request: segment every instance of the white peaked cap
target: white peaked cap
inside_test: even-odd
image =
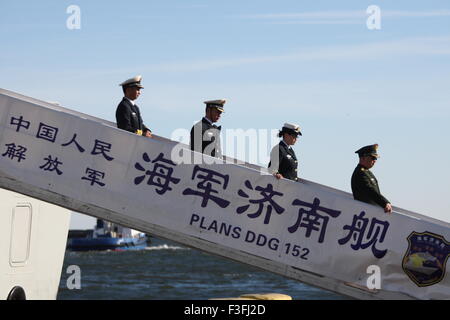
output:
[[[301,135],[302,135],[300,129],[299,125],[290,123],[285,123],[283,126],[282,131],[295,133]]]
[[[126,80],[120,84],[120,86],[125,87],[131,87],[136,86],[140,88],[144,88],[143,87],[140,82],[141,82],[143,76],[139,75],[137,76],[136,76],[127,80]]]

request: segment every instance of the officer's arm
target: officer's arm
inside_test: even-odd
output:
[[[191,150],[199,152],[203,152],[202,147],[202,128],[200,123],[200,126],[197,122],[191,129],[190,136],[190,146]]]
[[[280,160],[280,156],[279,145],[278,145],[274,147],[273,147],[271,151],[270,157],[270,161],[268,166],[269,172],[273,174],[277,174],[279,169]]]
[[[273,148],[271,152],[270,159],[271,159],[268,166],[268,171],[273,174],[275,178],[280,179],[284,178],[282,174],[280,173],[279,172],[280,163],[282,156],[282,152],[280,149],[279,145],[278,145]]]
[[[361,186],[364,190],[365,193],[369,195],[370,198],[374,200],[377,204],[383,208],[385,208],[388,203],[391,203],[387,199],[378,192],[372,184],[369,177],[367,175],[363,174],[362,176],[361,174]]]
[[[129,131],[134,133],[134,132],[131,125],[131,113],[129,109],[127,108],[122,104],[120,104],[117,109],[116,114],[117,127],[124,130]]]

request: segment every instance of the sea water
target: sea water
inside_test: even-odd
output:
[[[168,300],[179,299],[191,299],[195,300],[216,298],[235,297],[250,293],[279,293],[288,295],[295,299],[305,300],[314,299],[346,299],[346,297],[306,285],[294,280],[267,272],[236,262],[188,248],[161,239],[152,239],[151,245],[144,250],[136,251],[114,251],[66,252],[57,299],[63,300],[82,299]]]

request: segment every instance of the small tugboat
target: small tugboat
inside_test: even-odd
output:
[[[90,230],[69,230],[69,234],[67,242],[67,249],[73,251],[78,251],[111,250],[115,251],[132,250],[140,250],[146,248],[148,240],[146,234],[132,229],[99,219],[97,221],[95,228]]]

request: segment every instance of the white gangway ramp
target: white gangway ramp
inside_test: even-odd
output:
[[[450,279],[446,263],[450,252],[450,224],[398,208],[392,215],[385,214],[381,208],[356,201],[347,193],[308,181],[297,183],[285,180],[278,180],[257,166],[225,162],[215,163],[191,163],[191,152],[188,147],[162,138],[149,139],[115,128],[116,124],[5,90],[0,90],[0,187],[31,196],[76,211],[117,223],[211,253],[247,264],[318,287],[360,299],[450,299]]]

